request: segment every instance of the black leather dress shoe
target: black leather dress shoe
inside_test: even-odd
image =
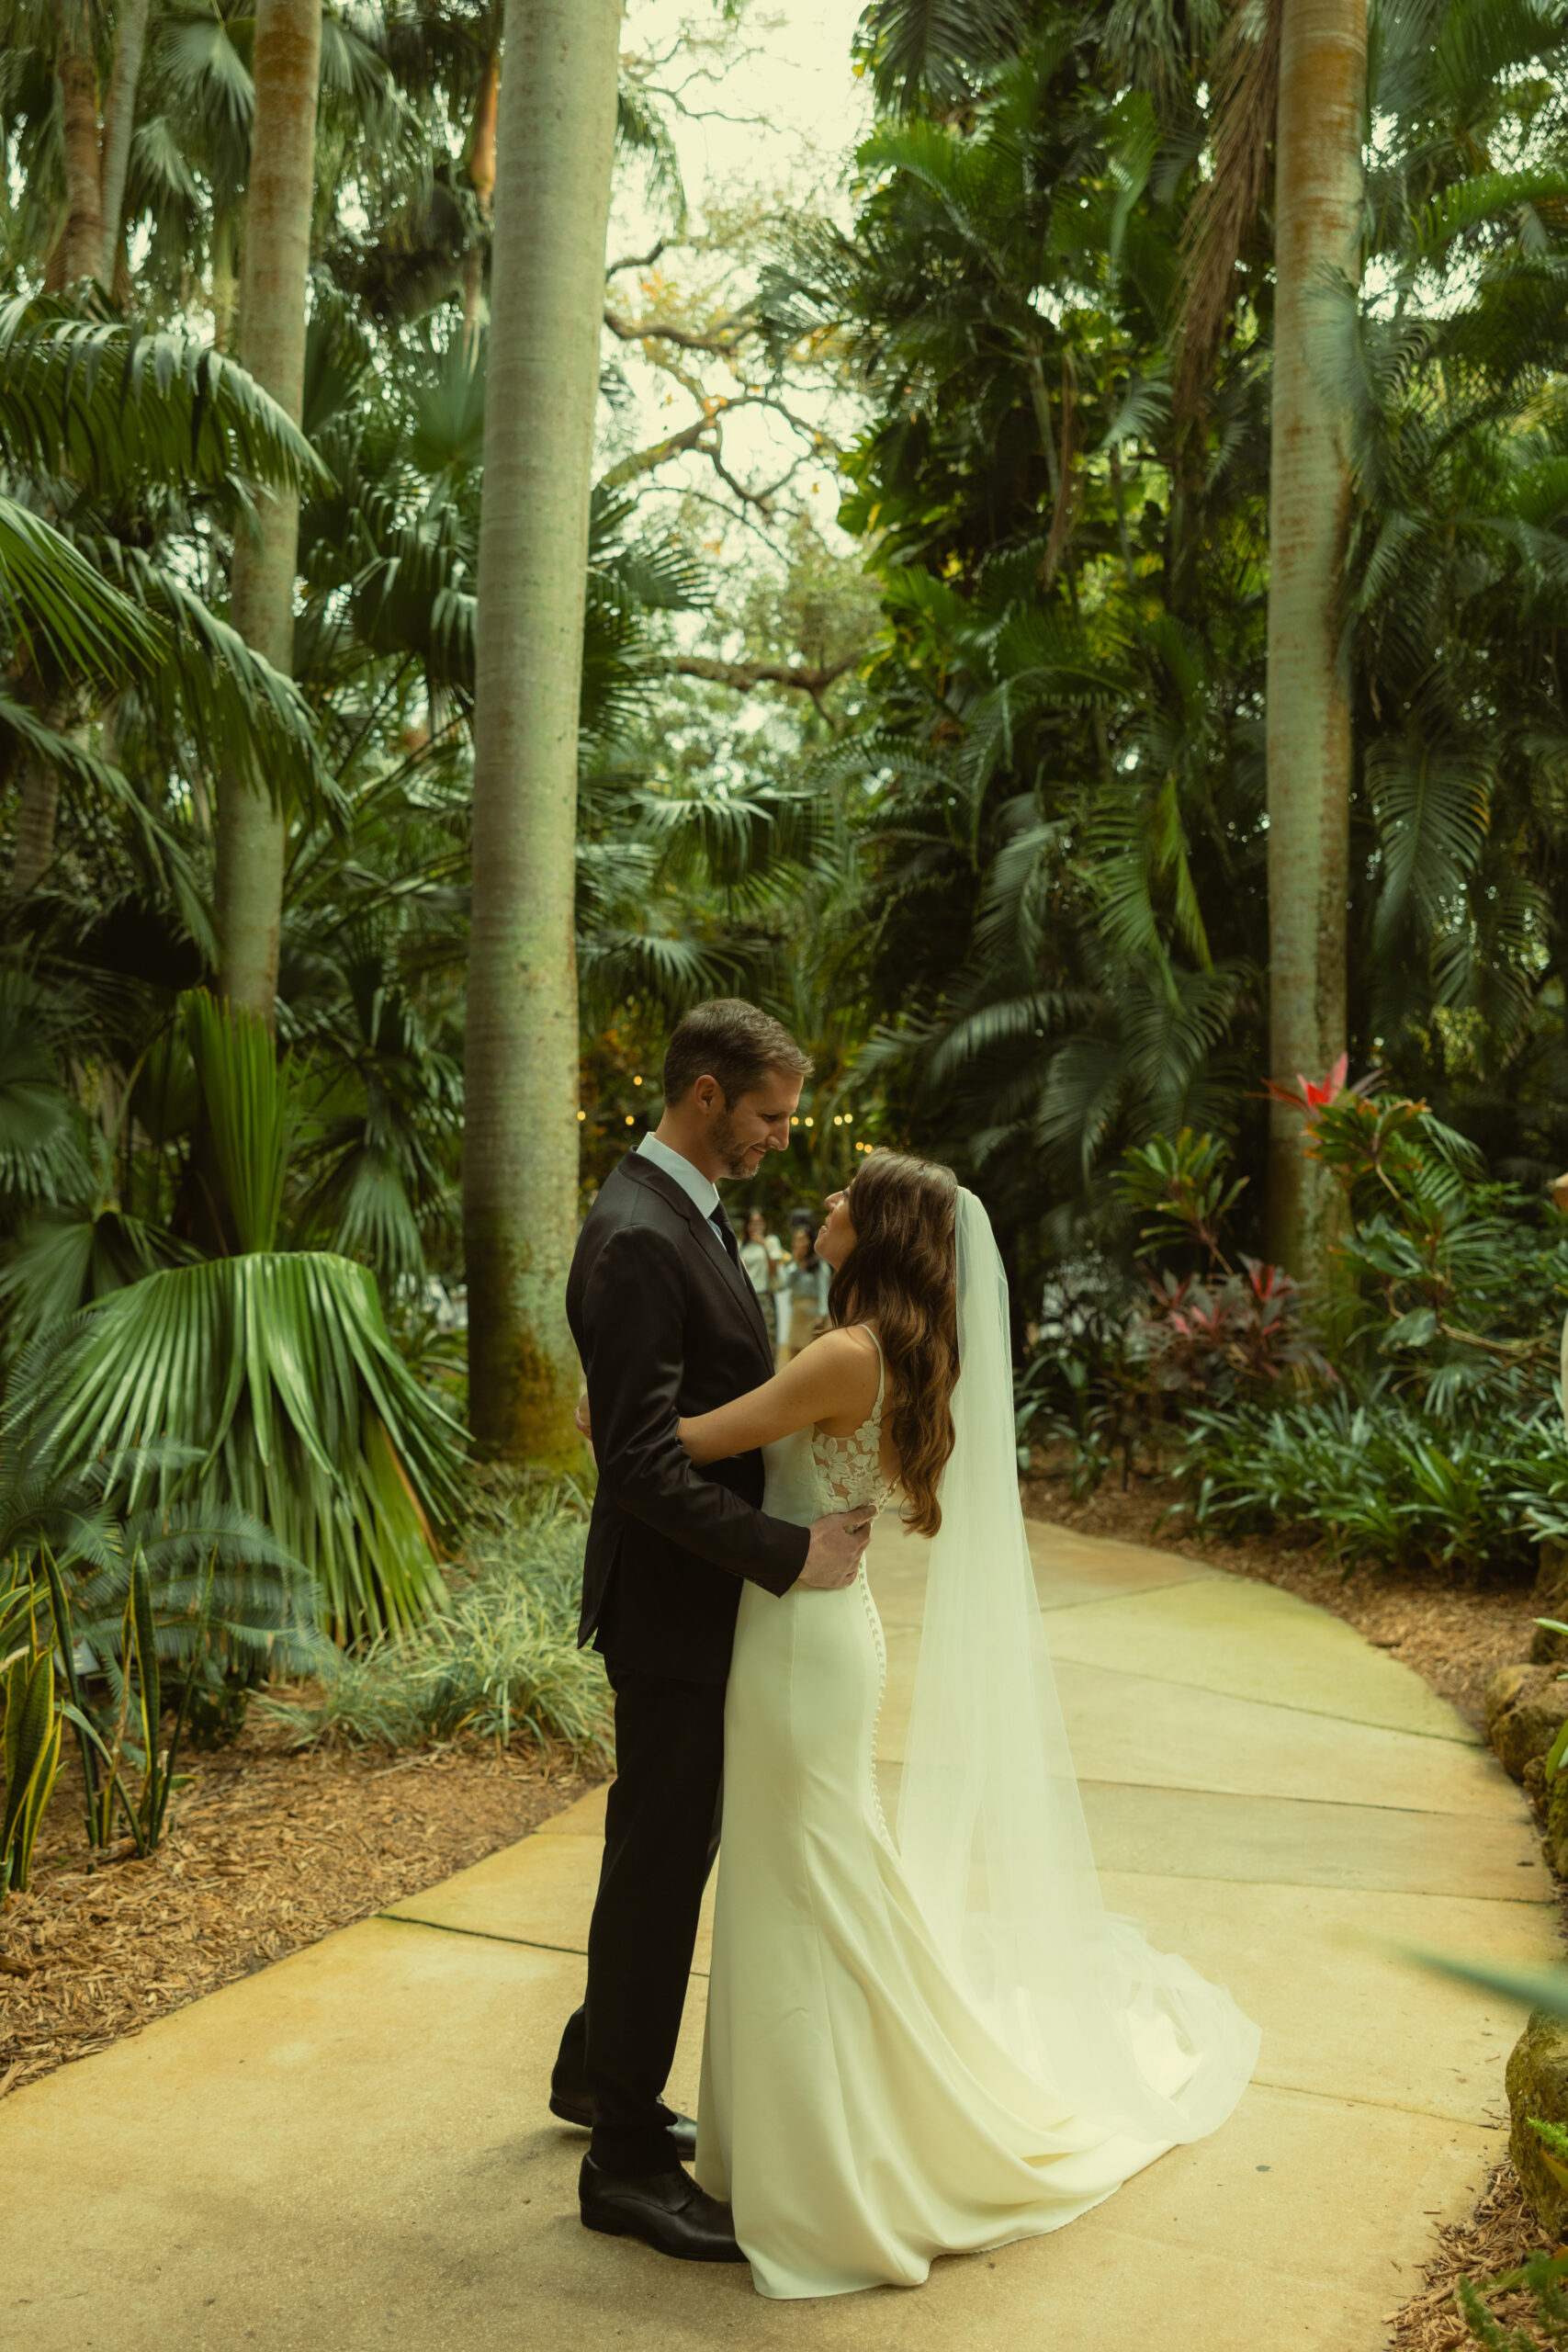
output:
[[[580,2177],[581,2218],[585,2227],[609,2234],[636,2237],[656,2250],[672,2257],[698,2261],[738,2263],[746,2259],[734,2236],[729,2208],[706,2194],[679,2167],[648,2176],[618,2177],[608,2175],[585,2155]]]
[[[694,2161],[697,2126],[694,2120],[666,2107],[663,2111],[674,2154],[682,2163]],[[584,2130],[592,2130],[593,2121],[592,2107],[586,2097],[573,2097],[552,2090],[548,2104],[550,2112],[562,2120]]]

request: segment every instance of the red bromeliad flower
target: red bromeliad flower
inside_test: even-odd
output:
[[[1269,1096],[1304,1113],[1310,1121],[1316,1113],[1335,1102],[1345,1088],[1348,1075],[1348,1054],[1340,1054],[1325,1081],[1316,1084],[1299,1072],[1295,1089],[1281,1086],[1271,1080],[1264,1080],[1264,1091]]]

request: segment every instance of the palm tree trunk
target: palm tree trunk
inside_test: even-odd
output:
[[[101,176],[102,257],[98,274],[106,288],[113,284],[121,244],[123,203],[135,118],[135,104],[144,48],[150,0],[126,0],[117,19],[115,56],[110,89],[105,110]]]
[[[100,275],[104,240],[101,204],[96,76],[85,9],[75,0],[60,0],[57,60],[62,96],[62,153],[67,201],[63,259],[64,283],[69,286]]]
[[[14,861],[8,894],[13,902],[19,901],[35,888],[53,862],[59,787],[58,770],[34,752],[23,754],[17,780],[18,797],[15,824]]]
[[[1313,367],[1314,335],[1321,340],[1324,273],[1358,274],[1367,76],[1366,0],[1283,0],[1276,152],[1276,278],[1270,466],[1267,737],[1271,1067],[1276,1084],[1293,1088],[1299,1073],[1321,1081],[1346,1046],[1350,715],[1337,646],[1350,496],[1343,422]],[[1267,1210],[1270,1255],[1300,1278],[1327,1283],[1337,1194],[1329,1175],[1303,1153],[1301,1118],[1278,1101],[1271,1105]]]
[[[234,264],[235,226],[232,218],[225,212],[215,220],[210,238],[210,288],[214,346],[224,355],[230,351],[238,303],[238,282]]]
[[[560,1464],[581,1458],[572,1423],[578,1369],[564,1314],[564,1285],[577,1223],[579,1023],[573,941],[578,729],[592,437],[599,376],[604,251],[614,138],[621,0],[507,0],[485,421],[485,471],[479,551],[472,910],[468,992],[464,1212],[469,1317],[469,1419],[481,1446],[502,1459]]]
[[[297,424],[301,415],[316,114],[320,75],[321,0],[257,0],[254,50],[254,106],[242,279],[240,334],[242,362]],[[285,809],[231,770],[220,779],[216,872],[216,909],[220,952],[220,992],[274,1023],[286,839]],[[257,530],[237,534],[233,562],[231,617],[248,643],[286,675],[291,671],[299,505],[294,494],[275,490],[259,512]]]
[[[496,170],[496,141],[501,62],[499,52],[490,58],[476,107],[468,173],[475,191],[481,217],[487,224],[491,219]],[[481,237],[471,245],[465,265],[463,315],[464,349],[470,368],[477,357],[484,283],[484,242]]]

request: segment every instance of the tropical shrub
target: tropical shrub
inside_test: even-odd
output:
[[[1123,1449],[1126,1468],[1143,1426],[1138,1382],[1128,1359],[1127,1336],[1133,1288],[1126,1272],[1110,1259],[1085,1256],[1055,1268],[1043,1286],[1040,1314],[1014,1395],[1020,1468],[1028,1469],[1034,1443],[1043,1442],[1062,1450],[1068,1486],[1075,1498],[1096,1489],[1111,1466],[1117,1448]]]
[[[280,1553],[303,1563],[316,1581],[319,1621],[340,1640],[416,1621],[443,1598],[435,1543],[458,1512],[462,1430],[413,1377],[391,1341],[372,1270],[332,1252],[279,1248],[288,1169],[299,1114],[292,1078],[262,1024],[195,990],[183,999],[178,1032],[202,1120],[186,1170],[210,1247],[207,1255],[149,1226],[151,1266],[91,1299],[74,1343],[71,1390],[60,1392],[49,1442],[61,1458],[102,1463],[120,1513],[176,1510],[181,1518],[242,1513],[271,1529]],[[92,1260],[76,1251],[80,1224],[47,1206],[17,1232],[0,1278],[20,1328],[51,1328],[91,1275]],[[175,1431],[181,1445],[149,1448],[148,1438]]]
[[[599,1657],[576,1645],[585,1522],[581,1496],[569,1485],[533,1495],[520,1485],[493,1523],[477,1530],[466,1548],[452,1598],[434,1616],[411,1630],[389,1634],[363,1652],[333,1656],[325,1665],[319,1695],[303,1700],[268,1697],[262,1703],[303,1743],[315,1740],[404,1747],[469,1732],[504,1747],[519,1733],[589,1766],[608,1761],[611,1747],[608,1690]]]
[[[1303,1321],[1300,1287],[1281,1270],[1244,1255],[1233,1264],[1224,1247],[1229,1218],[1247,1180],[1230,1174],[1231,1150],[1223,1139],[1185,1129],[1128,1149],[1111,1181],[1123,1218],[1143,1217],[1136,1240],[1146,1253],[1128,1272],[1108,1260],[1081,1260],[1055,1272],[1045,1283],[1035,1342],[1018,1388],[1021,1459],[1027,1464],[1027,1441],[1042,1437],[1066,1444],[1067,1477],[1075,1494],[1093,1489],[1120,1448],[1125,1484],[1136,1449],[1176,1430],[1192,1408],[1264,1394],[1287,1381],[1328,1380],[1334,1375]],[[1186,1262],[1181,1268],[1151,1263],[1152,1253],[1175,1251]]]
[[[1336,1391],[1288,1403],[1239,1396],[1223,1414],[1201,1405],[1189,1416],[1187,1442],[1177,1466],[1195,1525],[1241,1532],[1290,1524],[1313,1529],[1339,1560],[1443,1566],[1469,1572],[1524,1571],[1541,1539],[1562,1542],[1568,1530],[1568,1450],[1556,1377],[1568,1286],[1568,1219],[1516,1186],[1493,1181],[1476,1149],[1420,1102],[1365,1082],[1347,1088],[1342,1068],[1292,1098],[1303,1114],[1303,1148],[1335,1172],[1344,1199],[1337,1257],[1341,1281],[1330,1310],[1339,1326]]]
[[[300,1671],[318,1662],[325,1647],[312,1625],[313,1588],[305,1568],[244,1512],[219,1503],[195,1513],[173,1504],[121,1521],[111,1507],[118,1469],[105,1458],[78,1458],[60,1437],[92,1318],[84,1318],[28,1350],[17,1363],[0,1415],[0,1705],[3,1709],[4,1796],[0,1801],[0,1891],[26,1888],[33,1843],[57,1773],[62,1739],[69,1725],[82,1755],[88,1844],[106,1848],[118,1818],[139,1855],[158,1845],[165,1826],[182,1739],[202,1712],[224,1705],[236,1668],[251,1678],[271,1667]],[[142,1449],[124,1467],[186,1467],[190,1451],[164,1445]],[[161,1719],[172,1706],[174,1727],[165,1738]]]
[[[1543,1537],[1561,1542],[1568,1521],[1568,1438],[1554,1403],[1520,1426],[1469,1420],[1404,1401],[1384,1385],[1359,1398],[1348,1389],[1284,1405],[1238,1403],[1223,1411],[1195,1410],[1174,1473],[1188,1493],[1180,1510],[1200,1532],[1213,1529],[1237,1534],[1296,1526],[1324,1540],[1331,1556],[1349,1566],[1366,1558],[1392,1566],[1432,1565],[1470,1572],[1523,1571]]]
[[[1335,1171],[1345,1196],[1346,1222],[1337,1252],[1358,1305],[1353,1344],[1394,1366],[1398,1385],[1439,1410],[1543,1397],[1556,1369],[1562,1318],[1568,1301],[1568,1221],[1544,1200],[1490,1178],[1479,1150],[1435,1116],[1425,1102],[1368,1089],[1346,1089],[1307,1116],[1304,1148]]]

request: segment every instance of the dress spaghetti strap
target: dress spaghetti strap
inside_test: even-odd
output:
[[[879,1360],[879,1375],[878,1387],[871,1418],[879,1421],[884,1402],[886,1384],[886,1358],[879,1337],[874,1327],[869,1324],[863,1324],[856,1328],[863,1329],[871,1336],[877,1349]]]

